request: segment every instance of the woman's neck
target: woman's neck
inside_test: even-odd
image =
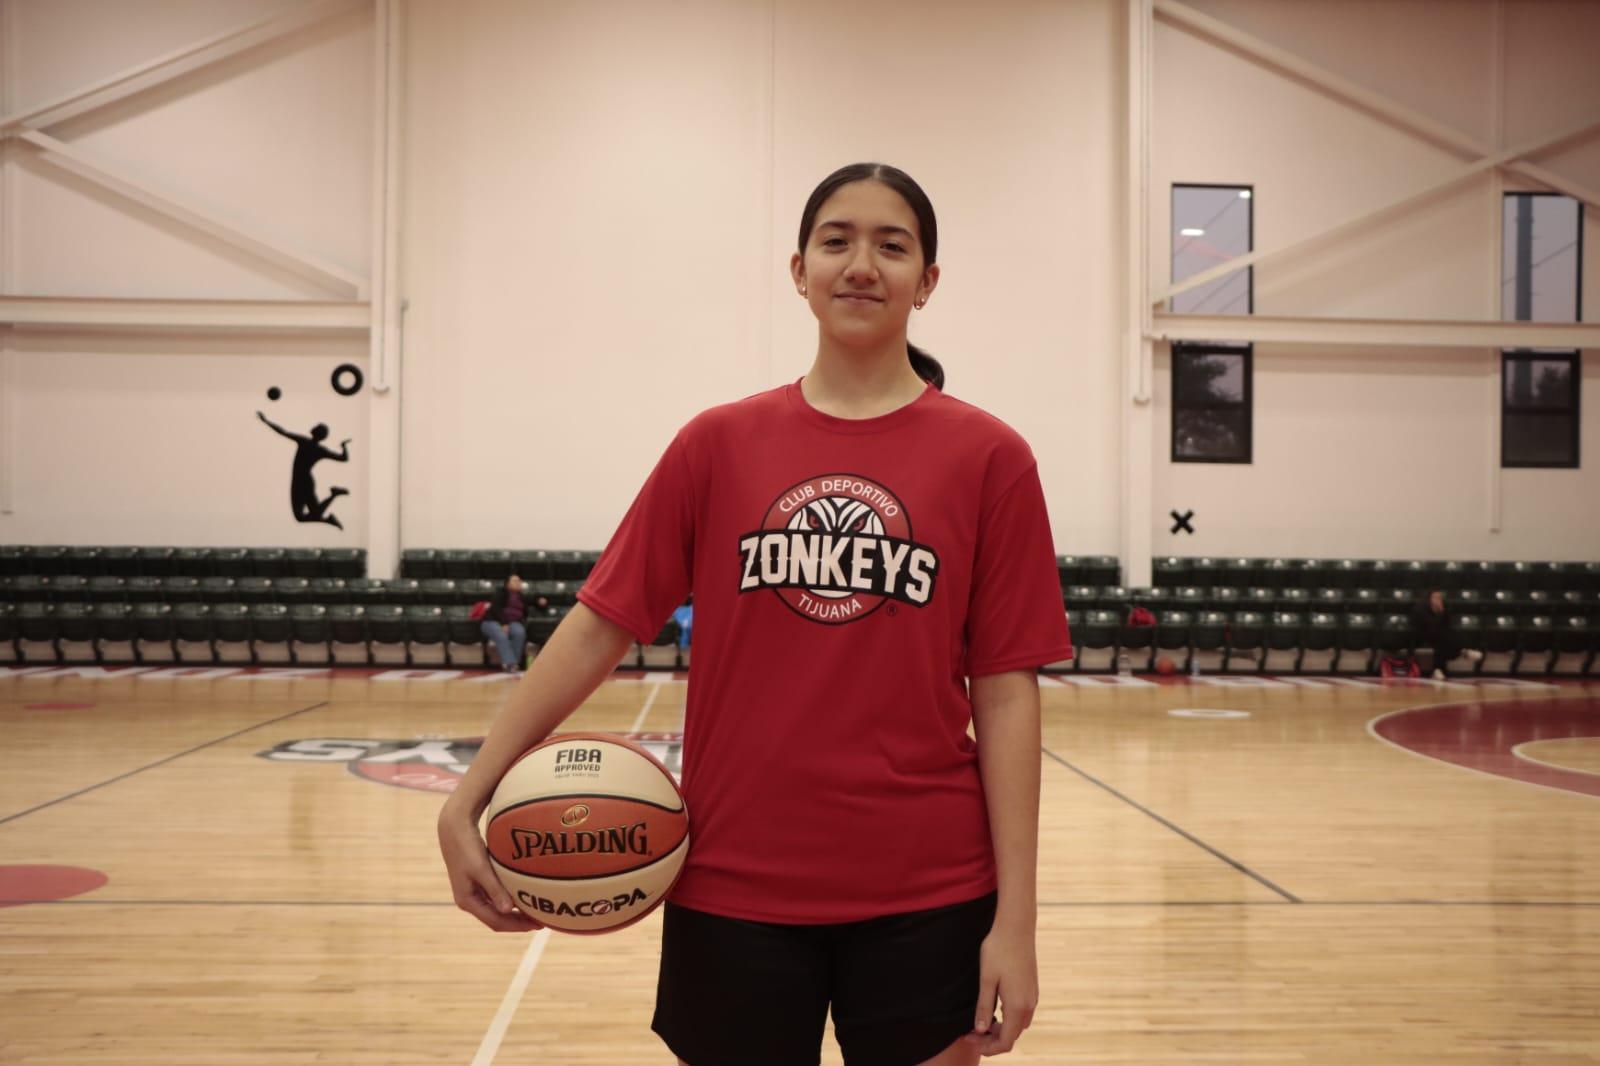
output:
[[[814,363],[801,382],[802,394],[813,408],[836,417],[851,419],[873,418],[914,402],[927,386],[910,365],[903,335],[890,346],[874,351],[846,348],[821,337]]]

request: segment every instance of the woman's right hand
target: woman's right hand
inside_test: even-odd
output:
[[[496,932],[525,932],[544,927],[514,907],[511,897],[494,872],[485,846],[470,812],[447,801],[438,818],[438,838],[456,905]]]

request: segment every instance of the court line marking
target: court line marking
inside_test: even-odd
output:
[[[1305,902],[1248,867],[1201,840],[1177,825],[1072,764],[1047,748],[1042,748],[1043,753],[1069,769],[1182,836],[1191,842],[1282,897],[1288,902],[1298,904]]]
[[[472,1061],[471,1066],[488,1066],[492,1063],[511,1020],[529,983],[550,936],[550,931],[547,926],[537,932],[526,950],[509,987]]]
[[[1390,748],[1439,767],[1467,772],[1500,782],[1506,782],[1593,801],[1600,797],[1559,787],[1497,774],[1433,757],[1391,741],[1377,732],[1376,726],[1387,718],[1413,711],[1455,706],[1528,702],[1527,697],[1508,697],[1493,700],[1457,699],[1400,708],[1379,715],[1366,723],[1366,731],[1373,739]],[[1564,701],[1579,700],[1594,701],[1592,696],[1557,696],[1544,699]]]
[[[650,692],[630,729],[630,733],[637,733],[641,731],[642,726],[662,687],[661,682],[655,682]]]
[[[329,701],[325,700],[244,728],[211,740],[100,782],[4,817],[0,817],[0,826],[25,816],[107,786],[201,750],[275,723],[327,706]]]

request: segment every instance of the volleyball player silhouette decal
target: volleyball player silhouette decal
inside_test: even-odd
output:
[[[323,522],[342,531],[344,527],[339,518],[328,511],[336,499],[349,494],[349,490],[340,486],[332,486],[326,498],[319,498],[311,468],[324,459],[348,463],[350,438],[341,441],[339,451],[335,452],[324,444],[330,432],[326,424],[318,423],[306,434],[295,433],[274,422],[258,409],[257,418],[276,433],[294,442],[296,446],[291,475],[291,510],[297,522]],[[330,380],[331,389],[341,397],[352,397],[360,391],[365,378],[359,367],[346,362],[333,369]],[[267,390],[267,398],[274,403],[282,398],[283,390],[276,385]]]
[[[343,526],[337,516],[328,513],[328,509],[339,496],[348,495],[348,490],[338,486],[332,487],[326,499],[319,500],[311,468],[324,458],[346,463],[349,458],[349,439],[342,440],[340,452],[334,452],[323,444],[329,433],[328,426],[320,423],[313,427],[308,436],[294,433],[276,424],[258,410],[258,418],[275,432],[295,442],[297,447],[292,470],[291,495],[291,507],[297,522],[324,522],[342,530]]]

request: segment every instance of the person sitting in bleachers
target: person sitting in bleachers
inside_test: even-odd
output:
[[[483,617],[481,629],[485,638],[493,642],[498,652],[502,671],[519,672],[526,641],[525,619],[527,608],[522,595],[523,583],[519,575],[512,574],[496,592]]]
[[[1475,663],[1484,657],[1481,651],[1464,648],[1453,628],[1442,590],[1430,590],[1411,610],[1416,650],[1431,649],[1433,656],[1431,678],[1445,681],[1447,664],[1459,655],[1463,655]]]

